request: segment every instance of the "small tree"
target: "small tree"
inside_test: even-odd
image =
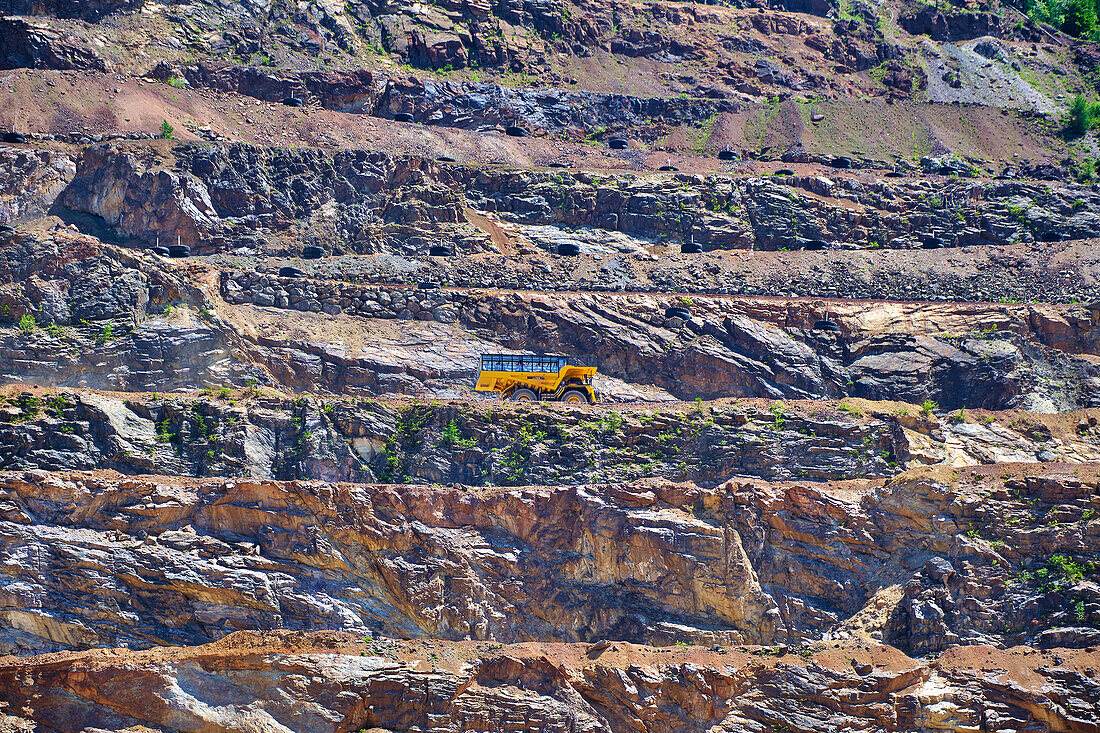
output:
[[[165,119],[162,123],[158,137],[162,139],[172,139],[174,134],[174,127]]]
[[[452,418],[447,426],[444,428],[442,436],[442,442],[451,446],[457,445],[461,438],[460,432],[458,427],[456,421]]]
[[[1065,129],[1068,134],[1074,136],[1080,136],[1096,125],[1100,116],[1100,102],[1089,102],[1083,94],[1076,94],[1070,106],[1065,124]]]

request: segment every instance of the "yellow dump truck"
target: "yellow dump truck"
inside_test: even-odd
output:
[[[475,391],[496,391],[505,399],[516,401],[559,401],[569,403],[595,403],[600,401],[600,396],[591,383],[597,368],[595,359],[587,357],[571,357],[556,355],[501,354],[489,354],[481,356],[481,370]]]

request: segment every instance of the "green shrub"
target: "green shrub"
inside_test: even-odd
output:
[[[1096,160],[1087,158],[1082,161],[1073,165],[1071,169],[1078,183],[1091,183],[1097,174]]]
[[[34,317],[28,314],[24,314],[20,319],[18,326],[24,333],[29,334],[37,330],[37,323]]]
[[[156,431],[156,438],[158,442],[178,444],[180,440],[178,431],[174,432],[170,430],[169,420],[166,416],[165,418],[155,423]]]
[[[848,403],[842,401],[837,405],[837,409],[848,414],[853,417],[862,417],[862,412]]]
[[[467,449],[475,446],[477,442],[475,438],[462,438],[459,426],[453,417],[442,431],[442,442],[445,444],[455,448]],[[529,429],[527,434],[530,436]]]
[[[64,411],[74,405],[68,401],[65,395],[59,394],[59,395],[47,397],[45,401],[47,412],[56,419],[62,419]]]
[[[444,429],[442,435],[442,441],[448,445],[454,445],[459,441],[461,437],[459,429],[455,420],[452,418],[449,423]]]
[[[1084,576],[1084,568],[1080,565],[1064,555],[1057,554],[1050,557],[1049,565],[1059,571],[1063,579],[1073,583],[1081,581]]]
[[[784,413],[785,415],[785,406],[781,403],[774,403],[768,408],[773,417],[772,426],[774,430],[779,431],[783,429],[785,424]]]
[[[38,417],[41,407],[42,402],[40,398],[30,394],[24,394],[19,397],[17,404],[21,411],[18,421],[28,421],[33,420]]]
[[[160,127],[158,138],[162,139],[173,139],[174,133],[174,127],[165,119]]]
[[[624,420],[618,412],[608,411],[600,421],[600,424],[603,431],[612,435],[616,435],[621,433]]]
[[[1061,29],[1068,34],[1078,38],[1091,38],[1096,31],[1097,17],[1096,7],[1093,0],[1065,0],[1063,19],[1061,25]]]
[[[1063,21],[1065,20],[1066,0],[1021,0],[1020,7],[1034,22],[1053,25],[1057,28],[1062,28]]]
[[[1076,94],[1070,106],[1065,122],[1065,132],[1072,136],[1080,136],[1100,124],[1100,102],[1091,102],[1082,94]]]
[[[921,405],[921,414],[926,417],[931,416],[934,411],[938,409],[938,403],[930,399],[925,399]]]

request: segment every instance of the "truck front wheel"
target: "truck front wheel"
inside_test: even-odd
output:
[[[588,397],[583,391],[577,390],[567,390],[563,395],[561,399],[562,402],[574,404],[588,404]]]
[[[509,397],[510,401],[527,402],[531,402],[538,401],[538,396],[534,391],[526,388],[521,388],[515,390]]]

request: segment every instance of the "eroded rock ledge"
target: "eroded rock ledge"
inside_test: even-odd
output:
[[[707,249],[800,249],[810,246],[905,249],[1089,238],[1100,234],[1100,194],[1085,186],[1012,181],[968,182],[906,179],[863,182],[849,177],[654,174],[642,176],[470,166],[361,150],[275,149],[241,144],[189,145],[118,141],[85,148],[75,177],[58,200],[67,208],[103,219],[120,236],[150,245],[158,232],[175,232],[198,252],[211,253],[246,247],[259,252],[297,254],[299,240],[340,253],[424,253],[442,236],[468,254],[495,250],[491,237],[472,225],[468,209],[491,214],[522,227],[554,225],[592,228],[665,242],[695,241]]]
[[[71,390],[10,390],[0,396],[0,469],[54,471],[108,469],[129,475],[158,474],[195,477],[384,482],[494,486],[574,484],[657,478],[693,482],[708,489],[736,476],[814,482],[892,477],[907,469],[926,465],[965,466],[1003,462],[1043,462],[1091,463],[1100,460],[1098,410],[1059,415],[957,411],[941,418],[915,405],[854,400],[831,403],[751,400],[606,408],[540,404],[535,408],[493,401],[320,400],[305,396],[292,399],[255,387],[196,395],[111,395]]]
[[[240,633],[206,646],[133,653],[109,650],[0,661],[0,726],[4,731],[30,731],[37,723],[65,733],[142,725],[170,731],[291,730],[340,733],[351,730],[495,731],[517,728],[564,733],[690,731],[969,730],[1090,732],[1100,711],[1100,686],[1094,681],[1100,657],[1096,651],[1037,652],[1029,649],[957,648],[921,663],[888,646],[828,643],[802,647],[652,648],[622,642],[591,646],[546,643],[506,646],[479,643],[411,642],[336,634]]]

